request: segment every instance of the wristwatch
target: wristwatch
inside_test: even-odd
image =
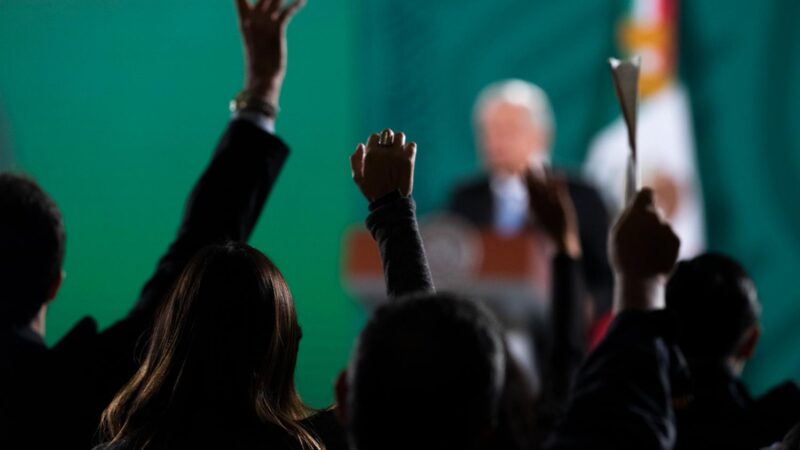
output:
[[[242,111],[256,112],[264,115],[269,118],[276,118],[279,112],[279,107],[261,98],[246,91],[243,91],[232,99],[229,106],[232,113],[236,113]]]

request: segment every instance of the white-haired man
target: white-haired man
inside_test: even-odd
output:
[[[530,221],[530,198],[525,181],[525,174],[531,172],[541,175],[554,173],[549,165],[551,144],[554,134],[555,124],[549,100],[542,89],[526,81],[513,79],[496,82],[485,88],[478,97],[474,109],[474,123],[479,150],[487,173],[456,188],[451,198],[449,210],[482,228],[491,228],[502,234],[510,235],[521,231]],[[606,248],[609,218],[598,193],[592,188],[574,179],[565,176],[568,191],[576,212],[579,225],[580,253],[587,287],[593,299],[594,317],[600,317],[610,309],[612,298],[611,293],[613,282],[607,259]]]

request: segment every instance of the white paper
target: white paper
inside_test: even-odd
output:
[[[640,179],[637,162],[636,129],[638,102],[638,88],[641,63],[641,56],[622,61],[614,58],[608,59],[611,70],[616,93],[628,132],[629,152],[626,175],[625,201],[628,205],[640,188]]]

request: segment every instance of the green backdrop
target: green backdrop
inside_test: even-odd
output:
[[[48,341],[55,341],[84,314],[92,314],[105,326],[126,312],[175,232],[186,195],[206,163],[228,119],[227,101],[242,87],[242,59],[233,1],[95,0],[0,0],[0,102],[15,167],[36,177],[62,208],[68,232],[66,282],[48,317]],[[348,158],[355,142],[354,11],[341,0],[316,0],[291,24],[289,68],[277,130],[294,149],[251,242],[269,254],[283,271],[293,292],[304,332],[298,372],[300,391],[314,406],[326,406],[332,399],[332,383],[347,358],[356,329],[355,307],[342,291],[338,269],[341,232],[366,207],[356,201],[351,185]]]
[[[385,126],[406,130],[420,145],[415,195],[423,213],[440,207],[454,181],[477,170],[469,118],[474,95],[490,80],[513,76],[537,81],[551,95],[558,125],[555,159],[562,167],[579,168],[589,139],[616,114],[605,58],[613,53],[617,18],[628,3],[624,0],[497,0],[493,2],[470,0],[313,0],[290,27],[290,62],[278,130],[294,150],[252,241],[274,258],[285,274],[294,293],[304,331],[298,374],[301,393],[316,407],[330,403],[332,382],[345,361],[361,321],[359,310],[342,291],[338,268],[341,234],[348,224],[363,219],[364,205],[350,184],[347,158],[356,141]],[[90,313],[106,325],[124,313],[174,233],[185,196],[205,163],[228,118],[227,101],[241,86],[241,54],[231,0],[0,0],[0,121],[0,145],[7,149],[0,162],[33,174],[62,206],[68,229],[67,282],[49,317],[48,341],[56,341],[79,317]],[[800,265],[800,211],[797,207],[800,163],[800,29],[794,25],[800,10],[797,0],[749,2],[706,0],[681,5],[682,73],[691,93],[706,202],[710,246],[740,258],[755,276],[765,305],[763,345],[746,375],[758,391],[776,381],[800,374],[800,328],[794,324],[800,308],[795,272]]]

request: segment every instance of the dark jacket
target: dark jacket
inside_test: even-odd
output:
[[[722,363],[705,364],[691,363],[690,367],[693,381],[693,399],[688,406],[677,411],[678,427],[678,437],[677,450],[709,449],[744,450],[763,448],[781,440],[788,431],[800,421],[800,389],[793,383],[782,384],[758,399],[753,398],[747,389],[735,375]]]
[[[613,279],[607,257],[607,246],[609,218],[603,202],[595,189],[572,178],[567,178],[568,189],[574,204],[579,224],[579,231],[583,254],[582,264],[587,288],[594,299],[597,313],[602,314],[610,311],[612,302]],[[457,187],[450,198],[449,211],[467,220],[476,226],[482,228],[493,226],[495,211],[494,197],[488,177],[482,176]]]
[[[605,338],[589,356],[577,374],[571,397],[563,419],[550,436],[545,446],[546,450],[606,449],[612,450],[671,450],[675,444],[676,432],[673,398],[677,395],[675,387],[675,374],[682,371],[682,358],[676,344],[676,327],[673,318],[664,311],[652,312],[624,311],[615,318]]]
[[[101,412],[137,369],[136,355],[157,309],[184,267],[197,250],[209,244],[229,240],[246,241],[252,232],[267,197],[288,154],[288,149],[279,139],[246,121],[233,120],[221,140],[209,165],[195,186],[188,200],[177,236],[157,265],[155,272],[146,284],[130,313],[101,333],[92,317],[83,318],[56,346],[48,348],[39,336],[27,329],[0,330],[0,449],[26,448],[31,449],[48,448],[87,449],[92,447]]]

